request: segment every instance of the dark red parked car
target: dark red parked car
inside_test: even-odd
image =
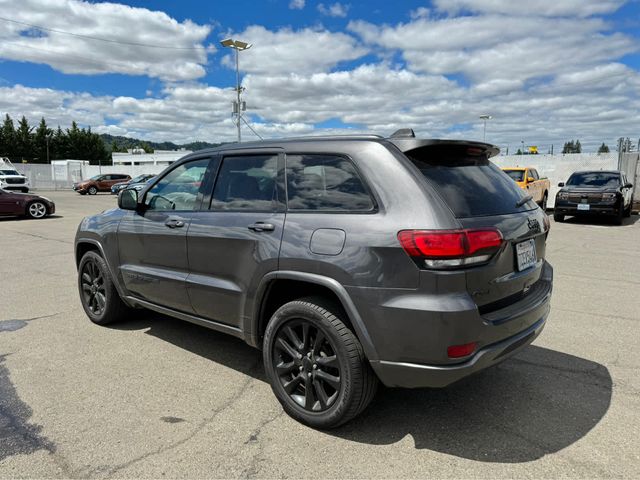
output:
[[[44,197],[32,194],[18,193],[0,189],[0,216],[10,215],[13,216],[24,216],[32,218],[39,219],[55,213],[55,206],[54,202]]]

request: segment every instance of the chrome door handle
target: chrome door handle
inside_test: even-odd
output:
[[[180,220],[174,219],[170,219],[165,222],[166,226],[173,229],[174,228],[180,228],[184,226],[185,222]]]
[[[254,223],[248,226],[249,229],[258,232],[267,231],[271,231],[275,230],[275,226],[273,224],[269,223],[259,222]]]

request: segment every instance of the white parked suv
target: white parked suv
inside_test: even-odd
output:
[[[8,158],[0,158],[0,188],[6,190],[18,190],[28,194],[30,186],[30,183],[28,178],[18,172]]]

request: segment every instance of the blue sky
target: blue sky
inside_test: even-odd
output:
[[[255,44],[240,56],[241,68],[249,111],[247,116],[258,133],[266,137],[334,132],[344,129],[385,134],[408,125],[424,136],[476,138],[483,134],[479,114],[492,114],[486,139],[504,147],[522,141],[544,147],[574,138],[593,148],[603,141],[612,144],[618,136],[640,137],[640,2],[619,0],[529,0],[526,4],[505,0],[472,0],[319,2],[310,0],[213,2],[173,1],[110,3],[69,0],[57,2],[0,0],[0,12],[0,114],[25,115],[35,123],[41,115],[64,128],[72,119],[97,131],[179,142],[194,140],[232,141],[234,133],[230,111],[235,75],[226,49],[220,47],[219,40],[229,35]]]

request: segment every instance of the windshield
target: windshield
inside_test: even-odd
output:
[[[0,169],[0,174],[5,175],[20,175],[17,171],[8,169],[2,169],[1,171]]]
[[[583,172],[579,173],[574,173],[569,179],[566,184],[568,186],[575,186],[597,188],[616,188],[620,186],[620,176],[618,173],[604,172]]]
[[[525,171],[523,170],[504,170],[504,172],[516,182],[520,182],[524,180],[524,175]]]

